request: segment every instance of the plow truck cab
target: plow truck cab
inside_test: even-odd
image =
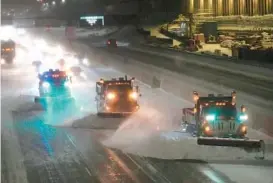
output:
[[[118,78],[114,78],[111,80],[104,80],[102,79],[96,83],[96,91],[97,95],[95,100],[97,104],[97,111],[98,115],[109,115],[113,114],[120,115],[131,114],[139,110],[138,98],[142,95],[139,92],[139,88],[138,86],[134,86],[134,78],[128,80],[126,75],[123,79],[123,77]]]
[[[235,147],[242,148],[248,151],[254,150],[257,152],[262,152],[264,155],[264,140],[259,140],[251,139],[247,138],[247,124],[248,116],[246,110],[246,108],[243,104],[238,110],[236,106],[236,93],[237,92],[233,91],[230,96],[225,96],[221,94],[218,95],[210,94],[208,96],[200,97],[198,93],[195,90],[193,93],[193,97],[195,105],[193,108],[184,108],[182,120],[184,125],[191,129],[190,133],[194,136],[197,136],[197,145],[218,146],[222,146]]]

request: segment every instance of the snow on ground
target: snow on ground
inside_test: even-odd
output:
[[[215,169],[219,169],[227,176],[233,181],[237,182],[238,183],[255,183],[259,182],[266,183],[272,183],[273,181],[273,177],[269,175],[272,175],[272,168],[270,167],[261,166],[243,165],[239,165],[215,164],[211,164],[211,167]]]
[[[201,49],[197,52],[201,52],[204,51],[204,52],[208,51],[212,53],[215,53],[215,50],[221,50],[221,54],[225,54],[229,56],[232,56],[232,52],[231,49],[227,48],[224,48],[219,45],[221,44],[204,44],[202,49]]]
[[[137,153],[144,156],[154,157],[166,159],[199,159],[210,160],[221,159],[219,160],[228,159],[237,159],[241,158],[248,159],[252,159],[256,154],[249,154],[242,150],[234,148],[210,147],[206,147],[198,146],[195,139],[186,134],[179,132],[173,132],[172,130],[176,130],[181,119],[181,109],[189,105],[189,102],[171,95],[160,90],[153,90],[148,86],[142,83],[139,83],[141,93],[143,93],[140,103],[141,108],[138,113],[122,121],[122,124],[112,137],[105,141],[105,145],[118,148],[131,153]],[[125,74],[120,73],[111,69],[97,69],[93,72],[97,74],[96,78],[98,79],[102,77],[106,78],[117,77]],[[103,124],[97,118],[93,116],[86,120],[90,122],[89,125],[98,127]],[[88,122],[85,122],[84,127],[88,127]],[[271,155],[266,158],[273,158],[273,156]],[[116,124],[116,119],[112,121]],[[79,127],[84,124],[82,122]]]
[[[23,161],[23,158],[19,144],[17,135],[14,130],[13,123],[13,119],[12,112],[19,112],[23,110],[27,112],[32,111],[33,115],[40,113],[40,107],[36,105],[32,105],[33,103],[33,97],[29,96],[31,94],[31,90],[29,90],[29,86],[31,86],[30,78],[33,77],[27,70],[28,66],[26,66],[19,64],[15,64],[15,66],[11,67],[4,65],[1,66],[1,123],[2,131],[1,129],[2,151],[2,155],[6,158],[1,161],[6,161],[5,166],[2,166],[3,172],[6,168],[8,179],[15,181],[13,182],[28,183],[27,179],[26,172]],[[27,91],[28,95],[23,95],[23,91]],[[20,63],[24,63],[22,59]]]
[[[205,147],[196,145],[196,140],[188,135],[180,132],[174,132],[174,130],[181,119],[181,108],[190,106],[191,102],[177,97],[157,89],[152,89],[148,86],[139,82],[140,86],[140,90],[143,95],[140,100],[141,109],[138,113],[126,119],[124,119],[118,129],[113,134],[106,130],[105,135],[109,137],[109,138],[102,142],[107,146],[120,149],[126,152],[151,157],[155,157],[165,159],[201,159],[209,161],[216,160],[228,160],[253,159],[254,154],[249,154],[242,150],[234,148],[212,147]],[[101,128],[105,127],[104,124],[111,123],[113,124],[109,125],[114,127],[119,124],[120,120],[104,119],[104,120],[97,118],[94,114],[94,104],[87,103],[82,107],[86,109],[86,114],[85,118],[70,122],[69,124],[79,128],[92,128],[94,127]],[[120,76],[124,74],[108,68],[95,68],[85,70],[85,74],[87,75],[87,82],[91,83],[100,78],[110,78]],[[227,173],[232,179],[237,180],[243,175],[237,175],[228,168],[230,168],[238,171],[243,167],[230,165],[229,166],[216,164],[218,165],[212,165],[224,173]],[[249,165],[246,174],[264,174],[264,180],[272,176],[268,172],[268,170],[263,171],[253,169]],[[94,86],[90,86],[89,93],[78,93],[79,96],[91,101],[94,95]],[[272,154],[268,154],[267,159],[273,160]],[[260,133],[259,132],[260,138],[269,138]]]

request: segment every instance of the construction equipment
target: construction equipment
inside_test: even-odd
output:
[[[114,78],[111,80],[107,80],[99,79],[101,80],[96,83],[96,89],[97,97],[96,95],[97,111],[98,115],[103,116],[101,115],[112,114],[110,115],[116,114],[118,115],[131,114],[139,110],[138,97],[142,95],[139,92],[139,88],[138,86],[134,86],[134,78],[128,80],[126,75],[123,79],[123,77],[118,78]]]
[[[218,95],[210,94],[205,97],[199,97],[199,95],[195,90],[193,93],[193,97],[195,104],[194,108],[184,108],[183,111],[183,118],[182,118],[184,125],[191,128],[191,130],[186,130],[194,136],[197,136],[197,145],[219,146],[232,147],[237,147],[242,148],[249,152],[249,151],[262,152],[262,160],[264,157],[265,145],[263,140],[259,140],[249,139],[246,137],[247,131],[247,127],[246,123],[248,119],[248,116],[246,112],[246,108],[243,104],[240,111],[237,110],[236,105],[236,93],[237,92],[233,91],[230,96]]]

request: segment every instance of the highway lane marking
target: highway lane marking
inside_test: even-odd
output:
[[[86,166],[85,169],[89,175],[90,176],[92,177],[92,175],[88,168]]]
[[[76,149],[76,146],[74,142],[71,137],[67,134],[66,134],[69,140],[73,145]]]
[[[142,172],[146,174],[149,178],[155,182],[156,180],[145,170],[144,169],[140,164],[139,166],[139,162],[138,164],[133,158],[131,158],[128,154],[124,153],[139,169],[143,171]]]
[[[70,136],[71,135],[66,134],[67,137],[74,147],[76,149],[77,149],[76,145]],[[92,175],[88,167],[85,167],[85,169],[89,175],[91,178],[92,176]]]

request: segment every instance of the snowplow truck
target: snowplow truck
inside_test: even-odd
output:
[[[134,113],[138,111],[139,109],[138,99],[141,95],[139,92],[139,88],[138,86],[134,86],[134,78],[128,80],[126,75],[123,79],[123,77],[117,78],[112,78],[112,80],[107,80],[99,79],[101,80],[96,83],[96,91],[97,95],[95,100],[97,104],[97,111],[99,116],[114,115],[120,116],[129,115]]]
[[[216,96],[214,94],[210,94],[205,97],[200,97],[198,93],[195,90],[193,93],[193,97],[195,105],[193,108],[184,108],[182,121],[189,126],[194,126],[192,133],[197,137],[197,144],[200,145],[217,146],[236,147],[245,149],[247,151],[251,151],[262,152],[264,157],[265,146],[263,140],[248,139],[246,136],[247,134],[247,127],[246,123],[248,119],[248,116],[246,112],[246,108],[243,104],[240,109],[241,110],[237,110],[236,103],[236,93],[237,92],[233,91],[230,96],[225,96],[221,94]]]

